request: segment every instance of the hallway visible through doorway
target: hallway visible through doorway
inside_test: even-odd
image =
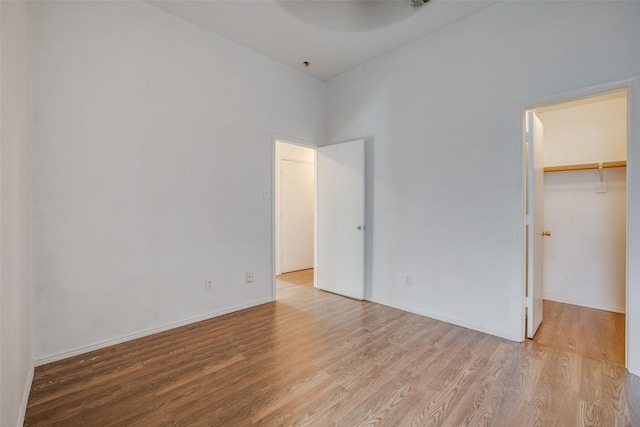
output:
[[[314,269],[307,269],[298,271],[286,273],[276,276],[276,285],[281,289],[287,288],[291,286],[304,286],[313,287],[314,285],[313,278],[314,280]]]

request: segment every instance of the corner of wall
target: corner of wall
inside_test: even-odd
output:
[[[24,424],[27,407],[31,388],[33,381],[35,369],[35,365],[32,361],[29,369],[28,374],[25,381],[21,403],[18,414],[18,418],[17,420],[16,427],[22,427]]]
[[[23,425],[34,372],[32,330],[32,276],[30,151],[31,147],[31,82],[32,60],[32,2],[0,2],[0,128],[0,156],[2,160],[2,187],[0,197],[2,233],[0,240],[0,253],[3,267],[0,288],[0,299],[2,303],[0,342],[0,385],[2,397],[0,420],[1,426]]]

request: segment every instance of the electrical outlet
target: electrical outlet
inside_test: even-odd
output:
[[[252,283],[254,279],[252,271],[247,271],[246,274],[246,283]]]
[[[405,285],[408,286],[412,286],[413,284],[413,275],[407,275],[405,278]]]
[[[214,287],[213,279],[205,279],[205,291],[212,291]]]

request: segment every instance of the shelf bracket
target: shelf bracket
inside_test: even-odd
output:
[[[599,179],[601,183],[604,181],[604,177],[603,164],[604,163],[600,162],[599,161],[598,166]]]

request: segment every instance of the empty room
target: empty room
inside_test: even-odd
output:
[[[0,426],[235,426],[260,425],[359,426],[640,425],[640,1],[445,0],[333,1],[0,1],[0,7]]]

